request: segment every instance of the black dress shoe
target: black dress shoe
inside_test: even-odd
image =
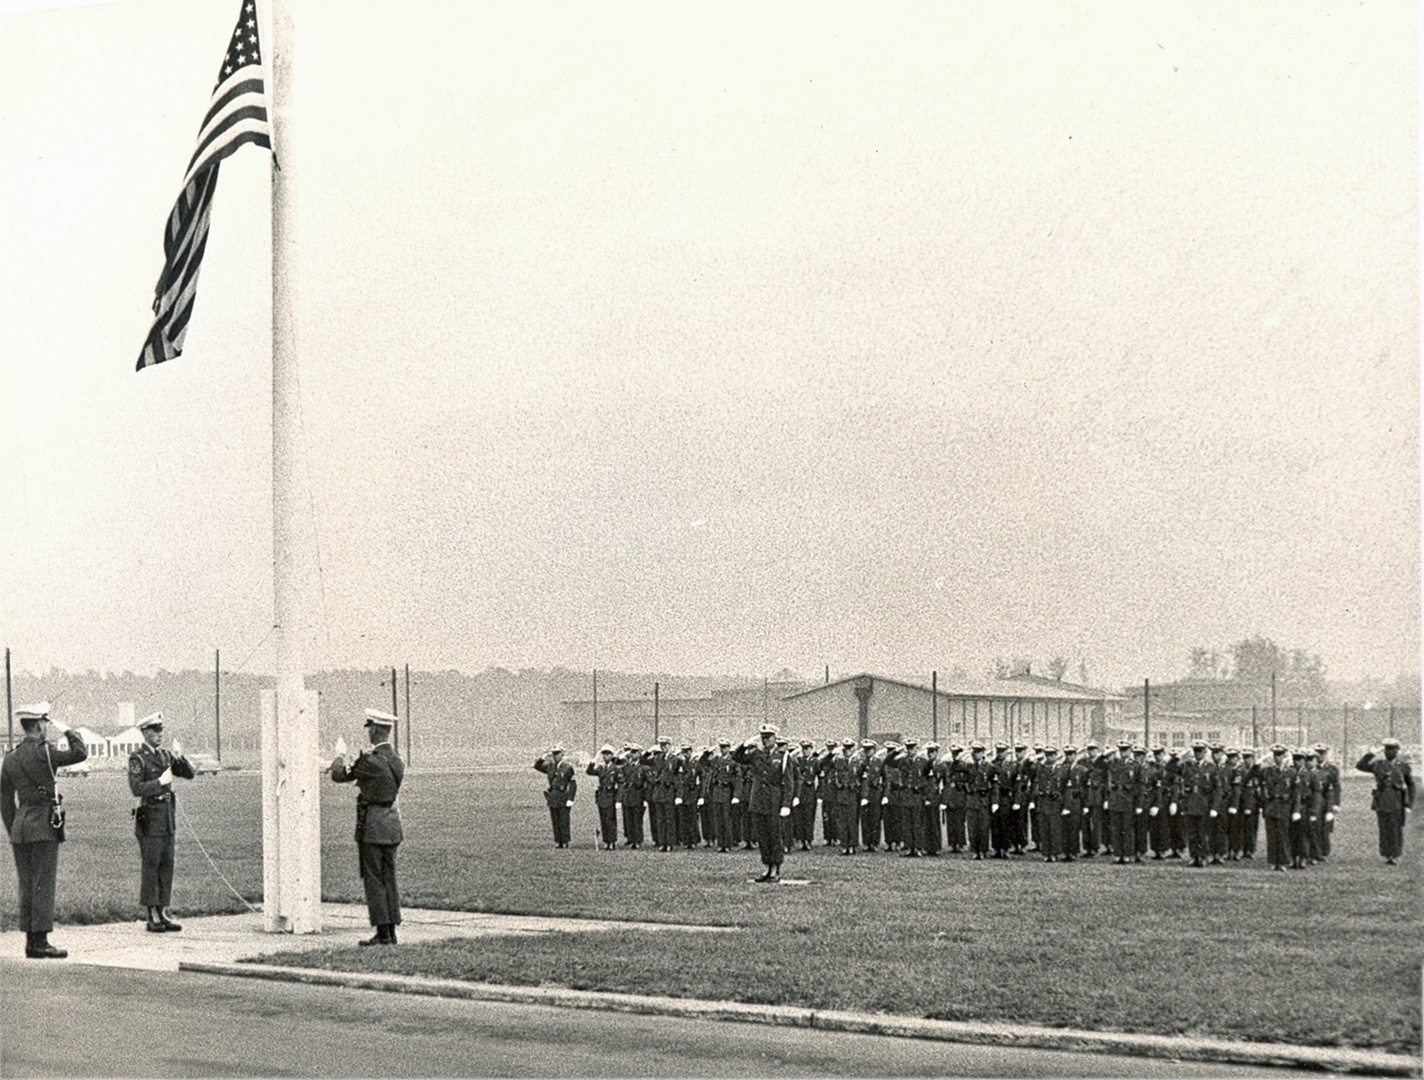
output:
[[[38,946],[27,947],[26,952],[27,958],[44,959],[62,959],[68,956],[67,951],[55,947],[47,942]]]
[[[364,947],[380,945],[386,945],[391,943],[387,938],[378,931],[376,935],[369,939],[364,939],[359,942],[360,946]]]
[[[756,878],[755,881],[761,883],[771,882],[773,878],[772,872],[768,871]]]
[[[171,920],[165,918],[161,925],[166,932],[178,932],[182,930],[182,926]]]
[[[145,924],[146,931],[158,933],[166,932],[170,927],[167,923],[160,921],[157,922],[149,920]]]

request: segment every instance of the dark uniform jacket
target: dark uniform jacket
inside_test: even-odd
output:
[[[1199,761],[1194,758],[1184,763],[1182,769],[1182,812],[1187,816],[1205,816],[1217,806],[1218,799],[1217,766],[1208,758]]]
[[[887,784],[885,774],[884,758],[878,751],[867,755],[862,771],[861,797],[869,804],[879,805],[883,798],[887,797]]]
[[[599,783],[595,793],[595,804],[603,808],[612,807],[619,802],[619,788],[622,769],[617,759],[606,763],[601,760],[589,761],[586,770],[587,774],[598,777]]]
[[[545,794],[547,804],[551,809],[561,807],[574,800],[578,788],[573,766],[566,760],[561,759],[557,764],[547,757],[539,757],[533,767],[547,776],[548,784]]]
[[[0,814],[12,844],[40,842],[59,842],[63,836],[51,824],[51,807],[55,792],[54,769],[84,761],[89,754],[77,732],[67,736],[67,748],[62,750],[51,744],[47,758],[45,743],[38,734],[28,735],[7,754],[0,769]]]
[[[1107,798],[1110,812],[1133,812],[1137,805],[1137,786],[1138,766],[1132,759],[1119,756],[1111,760],[1107,770]]]
[[[857,757],[837,754],[826,763],[825,770],[830,786],[826,794],[835,805],[854,805],[858,803],[861,783]]]
[[[132,794],[142,800],[135,813],[136,834],[140,836],[173,835],[176,831],[175,795],[171,785],[160,784],[158,778],[170,767],[175,776],[190,779],[194,778],[194,771],[185,757],[175,757],[167,750],[144,743],[129,758],[129,785]]]
[[[953,810],[965,809],[967,805],[968,783],[967,763],[957,758],[941,758],[935,765],[940,777],[941,803],[946,807]]]
[[[987,810],[998,800],[998,787],[999,775],[997,767],[992,763],[984,760],[976,761],[971,760],[966,767],[968,779],[968,807]]]
[[[1357,769],[1372,774],[1376,780],[1376,787],[1372,797],[1372,809],[1378,812],[1393,813],[1412,808],[1415,795],[1415,788],[1409,763],[1399,756],[1392,761],[1384,757],[1377,757],[1371,752],[1367,752],[1357,764]]]
[[[788,774],[789,756],[784,748],[768,751],[760,745],[744,744],[734,750],[734,759],[746,768],[750,783],[748,812],[760,814],[779,814],[781,807],[790,808],[794,795],[794,776]]]
[[[405,768],[403,761],[387,742],[361,752],[348,768],[343,758],[332,766],[332,779],[338,783],[355,781],[358,787],[356,832],[354,837],[358,843],[393,846],[402,842],[403,834],[398,808],[394,805],[402,782]],[[572,779],[571,765],[568,772]]]
[[[1296,794],[1292,771],[1287,766],[1278,766],[1273,761],[1261,767],[1260,774],[1260,797],[1264,815],[1272,819],[1288,819],[1297,808]]]

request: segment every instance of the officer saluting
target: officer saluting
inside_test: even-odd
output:
[[[63,959],[68,953],[47,942],[53,923],[58,844],[63,841],[63,820],[55,785],[55,768],[84,761],[88,755],[82,740],[63,724],[55,724],[67,737],[66,749],[53,748],[45,739],[50,707],[47,701],[16,710],[25,738],[6,755],[0,770],[0,816],[11,841],[18,877],[19,928],[27,934],[26,957]]]
[[[361,753],[348,768],[345,762],[344,740],[337,740],[337,753],[330,770],[333,781],[340,783],[355,781],[359,789],[355,833],[370,922],[377,930],[375,937],[359,942],[364,946],[397,944],[396,926],[402,922],[396,876],[396,851],[403,838],[400,816],[395,803],[404,775],[404,764],[389,742],[397,716],[367,708],[365,722],[372,749]]]
[[[570,841],[570,812],[577,790],[577,783],[572,765],[563,760],[564,751],[562,745],[555,745],[547,755],[536,759],[533,767],[547,776],[549,785],[544,795],[551,814],[551,822],[557,848],[568,848]]]
[[[147,908],[146,930],[153,932],[175,932],[183,929],[168,916],[174,870],[176,823],[176,797],[172,787],[174,776],[193,779],[194,771],[178,746],[173,753],[162,749],[163,715],[160,710],[145,717],[136,724],[145,741],[129,758],[129,783],[131,794],[141,799],[133,813],[141,858],[140,903]]]

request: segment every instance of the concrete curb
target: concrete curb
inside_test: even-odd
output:
[[[659,997],[547,987],[508,986],[390,974],[345,972],[271,965],[187,962],[179,963],[180,971],[476,1000],[762,1024],[816,1028],[821,1030],[1010,1047],[1100,1053],[1214,1063],[1303,1068],[1326,1072],[1390,1076],[1421,1076],[1421,1060],[1406,1055],[1352,1049],[1234,1041],[1218,1039],[1061,1029],[1002,1023],[943,1021],[903,1016],[832,1011],[720,1001]]]

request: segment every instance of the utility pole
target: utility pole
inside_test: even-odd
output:
[[[1252,709],[1252,744],[1253,748],[1259,747],[1258,726],[1258,706],[1253,704]]]
[[[397,670],[392,665],[390,682],[392,706],[391,712],[393,716],[398,716]],[[398,720],[393,726],[393,748],[399,756],[400,745],[400,726]]]
[[[1151,750],[1150,735],[1150,679],[1144,679],[1144,746]]]
[[[1272,737],[1273,745],[1277,743],[1277,695],[1276,674],[1273,670],[1271,677],[1271,715]]]
[[[1349,760],[1349,711],[1348,702],[1343,706],[1342,725],[1342,738],[1341,763],[1343,764]]]
[[[220,650],[215,649],[215,756],[220,763],[221,760],[220,692]]]
[[[408,767],[411,763],[413,740],[411,726],[410,691],[410,669],[407,662],[404,667],[404,679],[406,718],[406,762]]]
[[[7,716],[7,748],[12,749],[14,744],[13,733],[13,712],[11,674],[11,649],[6,646],[5,655],[5,661]]]
[[[592,692],[593,696],[592,703],[593,733],[593,746],[596,754],[598,746],[597,725],[597,672],[595,667],[592,677]]]
[[[655,681],[654,688],[654,744],[656,745],[660,737],[659,726],[659,684]]]
[[[825,671],[824,682],[827,686],[829,683],[829,668],[828,663],[825,667]]]
[[[938,714],[937,671],[932,671],[932,737],[934,741],[938,742]]]

